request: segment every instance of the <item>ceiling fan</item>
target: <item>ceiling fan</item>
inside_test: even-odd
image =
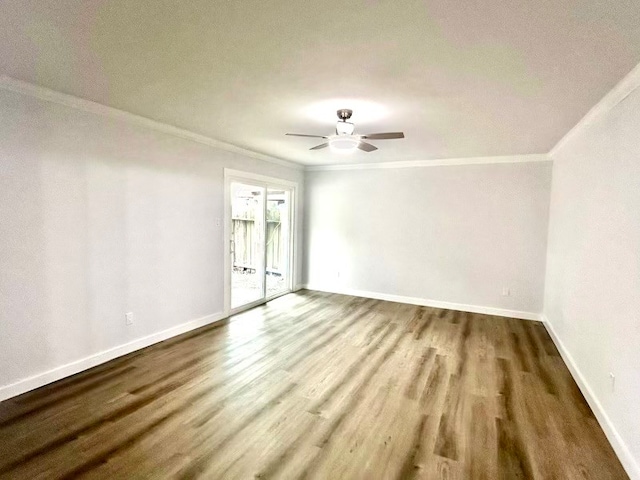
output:
[[[369,134],[354,134],[355,127],[353,123],[348,122],[353,113],[351,109],[341,109],[337,111],[338,121],[336,124],[336,134],[324,136],[318,135],[287,133],[288,136],[293,136],[325,139],[329,141],[313,147],[309,150],[319,150],[330,146],[331,148],[344,151],[359,149],[366,152],[371,152],[377,150],[377,147],[362,140],[404,139],[404,132],[398,132],[377,133]]]

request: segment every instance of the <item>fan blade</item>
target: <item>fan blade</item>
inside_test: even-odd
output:
[[[377,140],[388,139],[399,139],[404,138],[404,132],[388,132],[386,133],[378,133],[361,135],[361,138],[366,139],[373,139]]]
[[[373,145],[362,141],[358,143],[357,148],[366,152],[371,152],[377,150],[377,149],[378,148]]]
[[[327,143],[324,143],[311,148],[309,149],[312,150],[317,150],[325,148],[329,146],[329,145],[328,141]]]
[[[317,135],[303,134],[287,133],[284,135],[291,136],[303,137],[314,138],[321,138],[325,139],[329,137]]]

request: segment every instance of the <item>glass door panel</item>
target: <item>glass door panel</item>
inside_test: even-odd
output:
[[[231,182],[231,308],[237,308],[260,300],[265,298],[265,234],[265,188],[243,183]]]
[[[267,193],[266,224],[266,294],[267,298],[286,292],[290,290],[290,264],[291,242],[291,190],[280,188],[268,188]]]

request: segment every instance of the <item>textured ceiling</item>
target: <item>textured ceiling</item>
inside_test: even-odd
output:
[[[636,0],[541,0],[319,1],[105,0],[0,0],[0,73],[117,108],[268,155],[312,165],[338,163],[437,159],[539,153],[546,153],[608,91],[640,61],[640,9]],[[372,153],[336,154],[328,150],[308,151],[316,142],[312,139],[284,137],[285,132],[332,134],[336,108],[353,108],[357,133],[403,130],[407,139],[372,142],[381,149]]]

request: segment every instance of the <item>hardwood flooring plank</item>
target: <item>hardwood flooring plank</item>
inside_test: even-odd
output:
[[[0,479],[47,478],[205,478],[488,479],[501,478],[624,479],[628,478],[542,323],[318,292],[300,291],[220,322],[144,349],[0,404]]]
[[[419,469],[421,468],[418,462],[419,453],[420,453],[425,432],[425,427],[428,416],[423,414],[415,430],[411,448],[408,450],[407,455],[397,476],[397,480],[410,480],[417,477]]]

